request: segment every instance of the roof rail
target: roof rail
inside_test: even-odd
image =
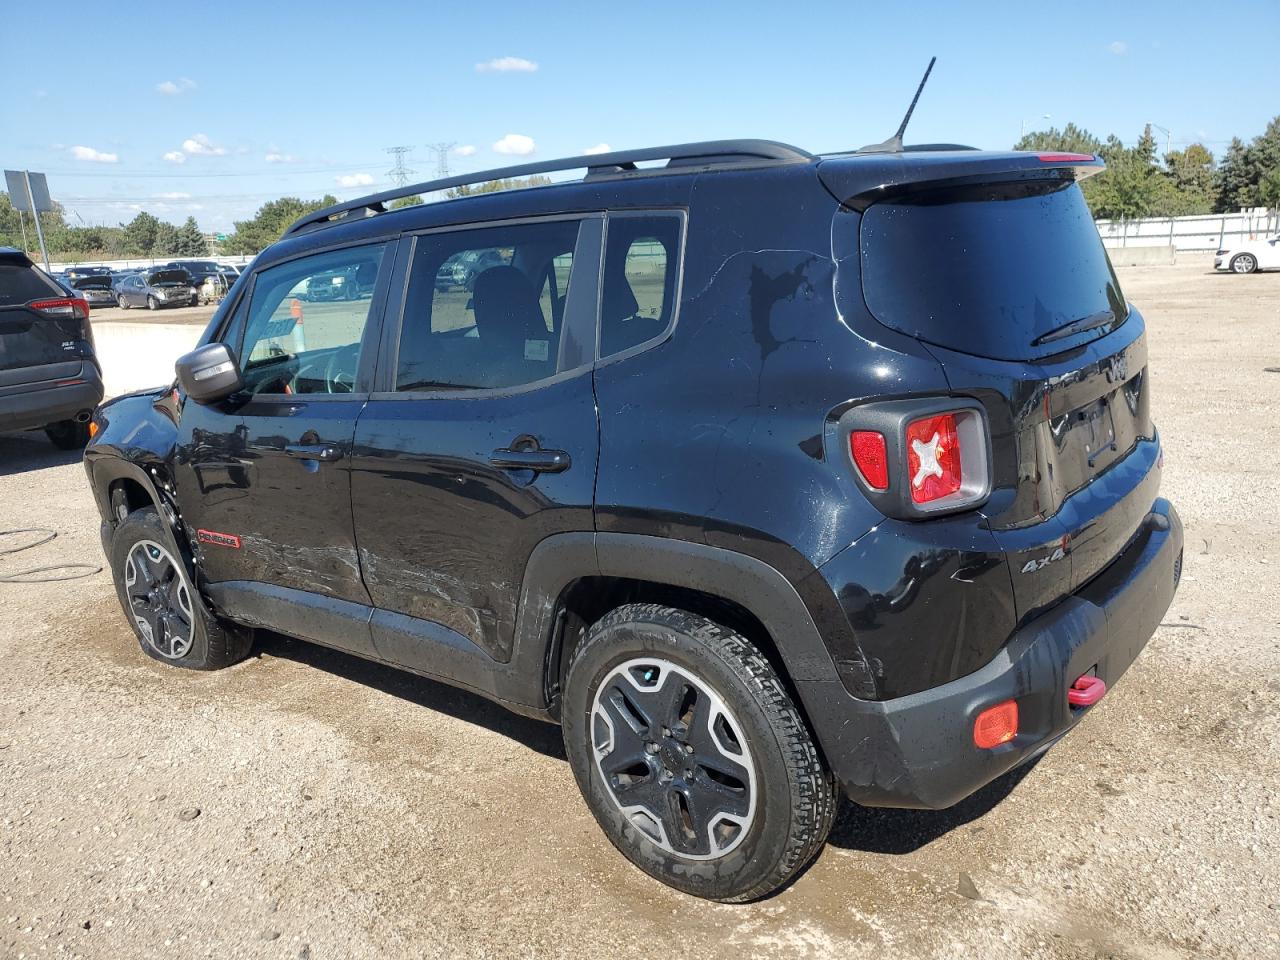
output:
[[[717,166],[735,164],[805,162],[815,159],[813,155],[797,147],[770,140],[743,139],[699,142],[580,156],[525,164],[464,174],[401,187],[334,205],[300,217],[284,232],[285,237],[364,211],[360,216],[369,216],[386,211],[386,204],[397,199],[486,181],[523,177],[559,171],[586,168],[588,178],[595,178],[636,172],[638,162],[666,159],[669,167]]]

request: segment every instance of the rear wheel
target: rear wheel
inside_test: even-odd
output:
[[[1235,256],[1230,262],[1230,268],[1232,272],[1239,274],[1248,274],[1257,271],[1257,260],[1253,255],[1245,253]]]
[[[677,890],[714,900],[739,903],[770,895],[803,869],[824,845],[836,808],[837,792],[798,711],[770,663],[749,641],[724,626],[680,610],[647,603],[620,607],[595,624],[572,658],[566,682],[562,718],[566,752],[587,804],[611,842],[638,867]]]
[[[222,622],[209,613],[188,579],[186,569],[162,518],[153,506],[127,513],[117,526],[111,541],[110,561],[119,601],[143,651],[153,658],[175,666],[199,670],[213,670],[231,665],[247,657],[252,645],[252,631]]]
[[[52,443],[60,449],[67,450],[81,449],[89,442],[89,426],[88,422],[81,423],[74,420],[66,420],[47,425],[45,429],[46,434]]]

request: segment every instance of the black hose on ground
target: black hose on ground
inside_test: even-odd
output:
[[[100,572],[103,568],[99,565],[80,563],[70,563],[40,566],[12,573],[0,573],[0,584],[9,583],[14,584],[56,582],[85,578]],[[53,541],[58,535],[58,531],[47,528],[19,528],[10,530],[0,530],[0,542],[4,542],[6,538],[29,534],[35,535],[36,539],[15,547],[0,547],[0,556],[15,554],[37,548]],[[61,575],[49,575],[56,571],[62,571]]]

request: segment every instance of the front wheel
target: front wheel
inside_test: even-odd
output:
[[[1232,272],[1239,274],[1248,274],[1257,271],[1257,261],[1255,257],[1250,254],[1240,254],[1230,260],[1230,268]]]
[[[146,303],[148,309],[153,311],[158,309],[159,306],[158,302],[154,296],[148,295]]]
[[[143,651],[154,659],[175,666],[199,670],[214,670],[234,664],[249,654],[253,632],[219,620],[210,613],[192,587],[185,567],[161,516],[153,506],[125,514],[113,533],[109,558],[119,601]],[[124,512],[112,502],[117,516]]]
[[[572,658],[566,681],[562,717],[565,746],[574,775],[597,822],[622,854],[651,876],[683,892],[723,902],[743,902],[773,894],[807,865],[824,845],[836,810],[837,792],[802,718],[768,659],[744,637],[710,620],[674,608],[635,603],[617,609],[595,624]]]

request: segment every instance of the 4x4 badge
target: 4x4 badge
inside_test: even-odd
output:
[[[201,529],[197,531],[198,542],[212,544],[237,549],[241,549],[241,540],[238,536]]]

